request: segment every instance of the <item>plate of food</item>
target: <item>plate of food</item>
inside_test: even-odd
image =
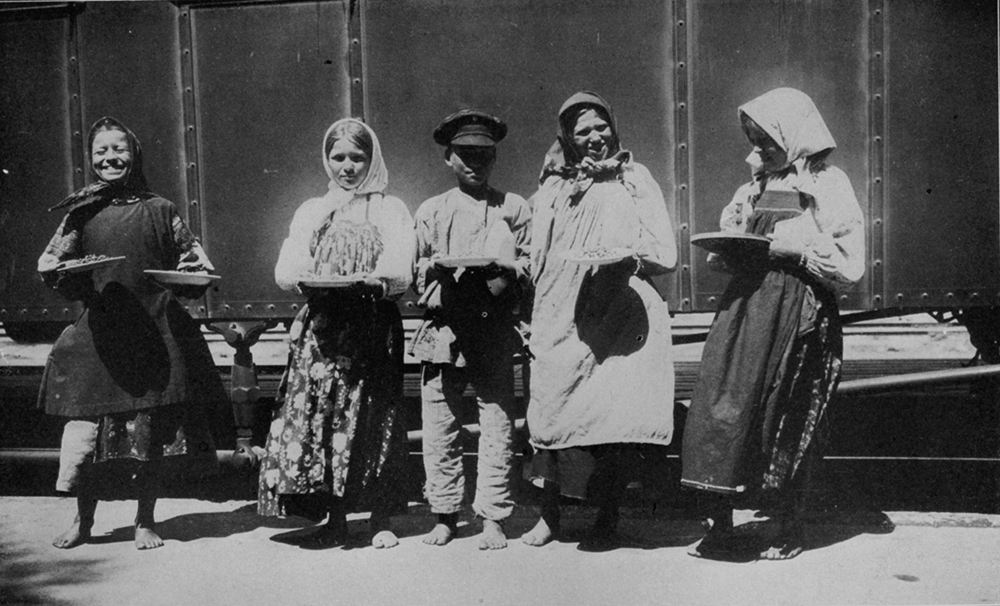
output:
[[[216,280],[222,279],[217,275],[213,275],[206,272],[176,271],[158,270],[144,270],[144,274],[164,284],[190,285],[199,286],[207,285]]]
[[[88,255],[81,258],[61,262],[54,268],[58,271],[70,273],[76,273],[85,272],[115,264],[125,259],[125,256],[110,257],[105,255]]]
[[[308,275],[300,278],[299,284],[312,288],[345,288],[353,286],[363,282],[365,278],[364,273],[344,276],[324,276]]]
[[[690,243],[712,253],[727,255],[754,255],[760,253],[766,253],[770,244],[770,240],[762,235],[727,232],[709,232],[691,236]]]
[[[564,253],[563,258],[570,262],[588,265],[606,265],[619,262],[634,255],[634,251],[621,247],[598,247],[594,248],[579,250],[571,250]]]
[[[435,260],[439,265],[450,268],[471,267],[485,267],[497,261],[497,257],[477,256],[463,256],[459,257],[445,257]]]

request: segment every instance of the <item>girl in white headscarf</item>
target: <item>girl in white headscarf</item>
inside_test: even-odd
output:
[[[371,510],[374,547],[394,547],[399,541],[389,529],[390,516],[405,510],[400,485],[406,452],[405,429],[401,413],[403,331],[396,300],[410,286],[414,236],[412,218],[403,201],[383,193],[389,179],[376,134],[360,120],[346,119],[334,123],[323,138],[323,160],[330,182],[327,195],[307,200],[296,212],[275,269],[275,280],[281,288],[306,295],[309,299],[290,327],[290,359],[283,385],[283,400],[272,421],[260,474],[258,512],[263,515],[295,514],[320,519],[328,513],[328,522],[305,540],[318,546],[336,546],[347,541],[346,513],[357,510]],[[307,285],[318,279],[331,283],[352,275],[354,284],[346,288],[318,288]]]
[[[721,226],[724,231],[765,235],[771,240],[767,256],[709,257],[709,264],[733,274],[708,336],[684,434],[682,484],[712,493],[707,509],[713,525],[704,539],[689,552],[696,557],[789,559],[802,551],[801,506],[806,472],[826,425],[826,410],[841,374],[842,338],[836,293],[860,280],[864,271],[864,230],[860,207],[846,174],[824,162],[836,145],[810,97],[797,90],[781,87],[739,107],[739,119],[753,150],[747,161],[752,167],[752,181],[742,186],[722,213]],[[781,529],[770,545],[732,532],[732,496],[758,491],[778,514]]]

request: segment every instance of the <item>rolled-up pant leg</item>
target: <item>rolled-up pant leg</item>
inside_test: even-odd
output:
[[[511,497],[511,472],[514,456],[512,447],[514,424],[514,382],[513,365],[509,354],[501,358],[489,361],[477,368],[472,380],[477,396],[481,432],[479,440],[476,494],[472,509],[482,518],[497,521],[507,518],[512,512],[514,503]]]
[[[459,423],[455,413],[461,402],[465,384],[460,378],[465,376],[462,370],[446,365],[424,364],[422,368],[421,394],[422,402],[423,457],[426,480],[424,492],[433,513],[442,514],[456,513],[460,510],[464,492],[464,477],[462,463],[463,450],[458,441]]]

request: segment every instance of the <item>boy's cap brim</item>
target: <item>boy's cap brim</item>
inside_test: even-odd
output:
[[[487,147],[492,147],[506,136],[507,126],[498,118],[489,114],[475,110],[462,110],[445,118],[434,131],[433,135],[435,142],[442,146],[455,145]]]

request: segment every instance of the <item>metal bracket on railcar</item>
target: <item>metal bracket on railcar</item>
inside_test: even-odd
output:
[[[260,455],[252,446],[255,405],[260,396],[260,392],[251,347],[257,343],[263,333],[278,324],[277,320],[265,320],[263,321],[237,321],[208,324],[208,329],[221,335],[227,343],[235,349],[232,366],[231,383],[231,398],[237,435],[236,446],[233,456],[233,462],[236,467],[256,468]]]

